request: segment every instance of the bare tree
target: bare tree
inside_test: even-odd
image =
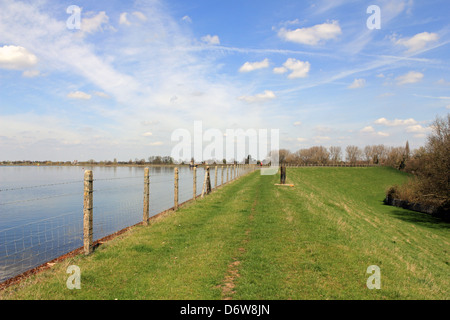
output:
[[[411,153],[409,145],[409,144],[408,140],[406,143],[405,150],[405,157],[407,161],[410,157]]]
[[[388,148],[387,149],[385,162],[384,164],[391,166],[398,169],[402,169],[404,165],[405,159],[405,148],[403,147],[390,147]]]
[[[346,147],[346,160],[351,163],[354,164],[359,160],[362,154],[362,152],[360,148],[356,146],[352,145],[350,145]]]
[[[373,160],[374,148],[374,146],[365,146],[364,151],[365,160],[369,163]]]
[[[314,146],[310,148],[311,157],[312,162],[316,164],[323,164],[321,165],[327,164],[329,157],[329,153],[325,147],[321,146]]]
[[[330,160],[334,163],[341,161],[341,147],[339,146],[331,146],[329,149],[330,156]]]
[[[287,159],[290,157],[288,156],[292,153],[289,150],[285,149],[279,149],[278,152],[278,160],[280,164],[285,164]],[[271,156],[275,153],[271,152],[270,153]]]

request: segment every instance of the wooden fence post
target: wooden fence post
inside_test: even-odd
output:
[[[196,195],[197,191],[196,193],[197,187],[197,169],[195,166],[193,169],[193,199],[196,200]]]
[[[219,167],[215,166],[215,187],[213,188],[217,188],[217,180],[218,176],[217,178],[217,172],[218,168]]]
[[[229,180],[229,167],[230,166],[226,165],[227,171],[227,179],[226,181],[228,184]]]
[[[201,197],[203,198],[205,194],[209,194],[211,191],[210,173],[210,169],[208,165],[206,168],[204,180]]]
[[[221,167],[221,185],[223,185],[224,176],[224,172],[223,165]]]
[[[283,165],[281,165],[280,172],[280,184],[285,184],[286,178],[286,167]]]
[[[149,168],[145,168],[144,171],[144,195],[143,214],[143,223],[144,225],[148,225],[149,213],[149,197],[150,191],[149,187],[150,183],[149,172]]]
[[[178,193],[179,187],[178,183],[179,181],[178,168],[175,168],[174,173],[174,206],[174,210],[177,210],[178,208]]]
[[[91,170],[86,170],[84,177],[84,198],[83,221],[84,245],[84,254],[88,255],[93,252],[93,174]]]

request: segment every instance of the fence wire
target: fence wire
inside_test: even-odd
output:
[[[0,283],[83,246],[83,188],[84,182],[82,178],[78,180],[28,186],[0,186]],[[142,171],[133,176],[117,177],[107,177],[103,171],[101,178],[96,178],[94,172],[93,211],[93,225],[94,241],[98,240],[126,228],[142,222],[143,216],[143,205],[144,176]],[[174,169],[150,173],[149,217],[174,207]],[[193,199],[193,169],[179,171],[178,203],[182,203]],[[217,167],[217,188],[236,178],[230,166],[227,180],[227,168]],[[206,169],[199,167],[196,171],[196,196],[201,196]],[[216,187],[215,167],[210,168],[210,180],[212,189]]]

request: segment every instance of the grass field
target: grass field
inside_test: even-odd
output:
[[[279,176],[263,176],[255,172],[229,184],[205,198],[189,204],[146,227],[141,226],[99,247],[92,255],[71,258],[0,293],[1,299],[202,299],[247,299],[270,300],[305,299],[449,299],[450,271],[449,260],[450,224],[427,215],[382,205],[386,187],[404,182],[408,177],[392,168],[288,168],[286,182],[294,184],[293,188],[277,186]],[[66,286],[67,275],[66,270],[69,265],[78,265],[81,270],[81,290],[69,290]],[[381,274],[381,290],[369,290],[365,284],[370,275],[366,271],[371,264],[379,266]]]

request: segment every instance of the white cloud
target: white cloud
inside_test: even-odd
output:
[[[287,68],[283,67],[275,67],[273,70],[274,73],[277,74],[282,74],[287,72],[288,71]]]
[[[402,119],[388,120],[385,118],[379,118],[381,119],[377,119],[374,123],[376,124],[388,126],[398,126],[409,125],[413,125],[417,124],[417,121],[412,118],[407,119],[403,120]]]
[[[181,20],[188,23],[192,23],[192,19],[188,16],[186,15],[182,17]]]
[[[281,28],[278,33],[278,36],[286,41],[309,45],[314,46],[320,44],[323,40],[327,40],[334,39],[342,33],[341,29],[337,20],[330,23],[325,23],[306,28],[299,28],[295,30],[286,30],[285,28]]]
[[[240,67],[239,72],[248,72],[252,71],[269,67],[269,61],[267,58],[262,61],[258,62],[246,62]]]
[[[216,35],[212,36],[208,34],[208,35],[205,36],[201,38],[202,41],[208,44],[213,45],[218,45],[220,44],[220,40],[218,36]]]
[[[159,141],[155,142],[154,142],[147,144],[150,146],[159,146],[163,145],[163,142]]]
[[[249,103],[262,102],[274,99],[276,96],[273,92],[269,90],[265,90],[264,93],[257,94],[253,96],[242,96],[238,98],[239,100],[244,101]]]
[[[351,89],[362,88],[364,87],[366,82],[365,79],[355,79],[353,83],[347,87]]]
[[[404,39],[400,39],[395,42],[397,45],[401,45],[407,48],[407,52],[414,52],[422,49],[425,48],[428,43],[437,41],[439,37],[436,33],[433,33],[424,32],[417,34],[410,38]]]
[[[75,99],[87,100],[91,99],[92,96],[91,95],[81,91],[77,91],[73,92],[70,92],[67,96],[68,98]]]
[[[450,109],[450,105],[447,105],[446,108],[449,109]]]
[[[295,121],[293,125],[295,126],[299,126],[303,123],[300,121],[296,121],[296,123]]]
[[[149,126],[156,125],[160,123],[160,121],[156,120],[150,120],[152,121],[145,120],[140,123],[144,126]]]
[[[103,24],[107,24],[109,22],[109,18],[103,10],[96,15],[92,17],[88,18],[83,18],[81,22],[81,31],[93,34],[92,33],[102,30],[102,26]]]
[[[275,68],[274,67],[273,72],[277,74],[281,74],[287,72],[288,70],[292,72],[288,75],[289,80],[290,79],[301,78],[307,77],[310,69],[310,63],[308,62],[301,61],[293,58],[289,58],[283,65],[283,67]]]
[[[304,142],[308,140],[308,139],[300,137],[298,137],[297,140],[299,142]]]
[[[406,129],[407,132],[410,133],[418,133],[423,134],[431,130],[431,128],[427,127],[422,127],[421,125],[417,124],[418,125],[408,126]]]
[[[382,73],[378,74],[375,76],[379,78],[383,78],[386,76]]]
[[[389,133],[379,131],[378,133],[377,131],[377,135],[384,137],[388,137],[389,135]]]
[[[313,138],[316,144],[317,143],[321,143],[331,140],[331,138],[327,136],[314,136]]]
[[[399,85],[414,83],[421,81],[424,76],[422,73],[414,71],[411,71],[406,74],[398,77],[396,78],[398,86]]]
[[[360,130],[361,133],[365,133],[370,134],[373,136],[389,137],[389,133],[384,132],[380,131],[376,132],[374,128],[371,126],[367,126]]]
[[[119,24],[124,25],[130,26],[131,24],[132,23],[128,21],[127,16],[127,12],[124,12],[120,14],[119,20]]]
[[[363,130],[362,128],[360,132],[367,133],[371,133],[375,131],[373,127],[371,126],[367,126],[363,128]]]
[[[142,134],[142,136],[147,137],[154,135],[151,133],[153,132],[146,132]]]
[[[110,98],[109,95],[103,92],[102,92],[97,91],[92,94],[96,94],[94,95],[104,98]]]
[[[22,75],[27,78],[31,78],[39,76],[40,72],[39,70],[27,70],[23,72]]]
[[[444,79],[442,78],[436,82],[436,84],[441,85],[449,86],[450,84],[450,82],[448,82]]]
[[[0,68],[16,70],[21,70],[26,69],[32,67],[36,65],[38,60],[36,56],[25,48],[20,46],[8,45],[10,46],[6,45],[0,48]]]
[[[133,15],[137,17],[139,20],[143,21],[147,21],[147,18],[142,12],[136,11],[132,13],[134,14]]]

